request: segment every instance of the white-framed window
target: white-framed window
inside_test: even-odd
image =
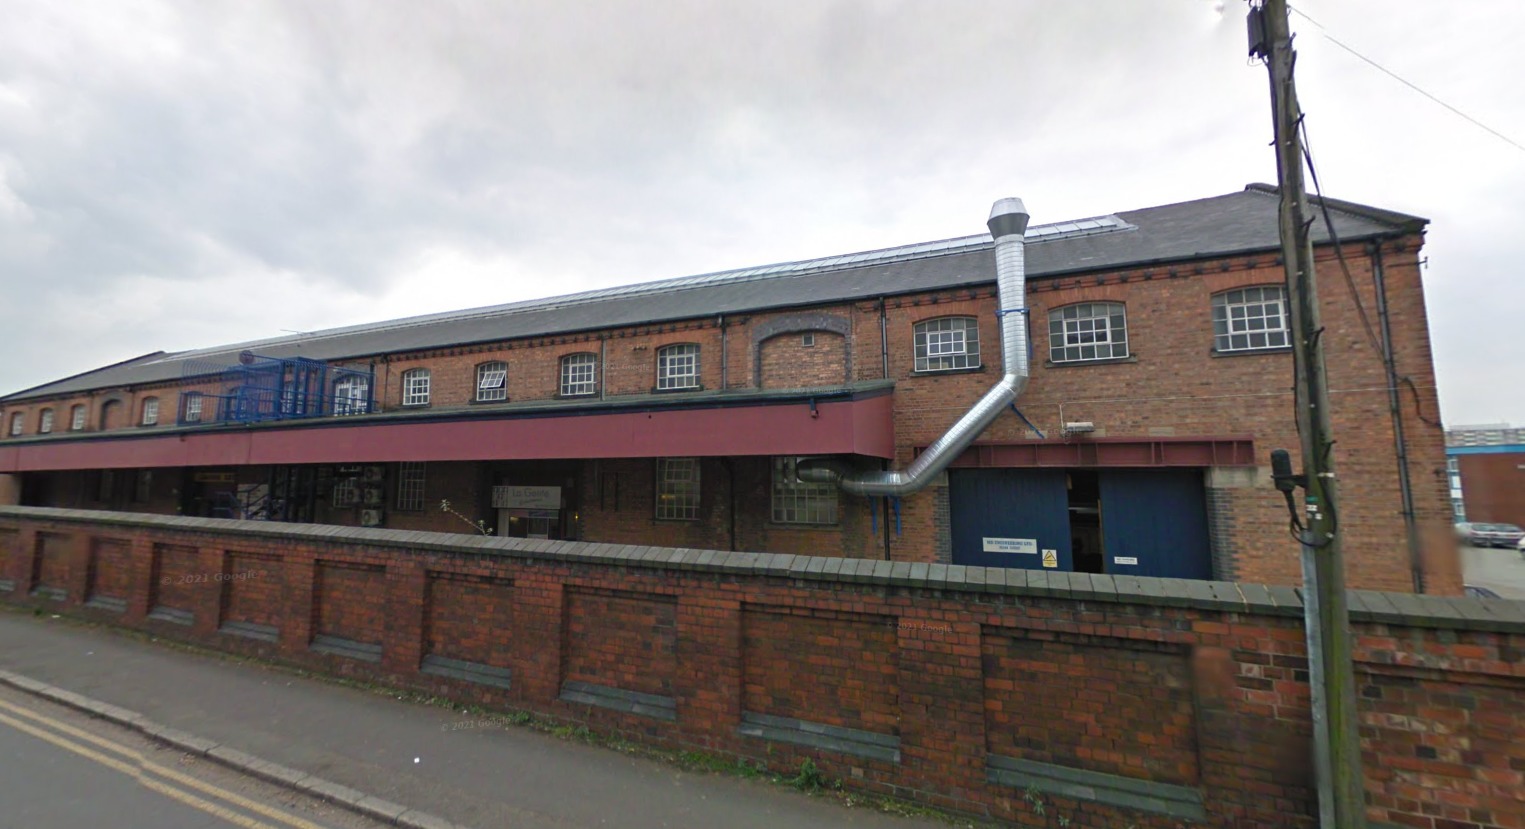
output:
[[[506,383],[508,368],[507,362],[496,361],[478,364],[476,374],[477,382],[476,401],[481,402],[503,401],[507,399]]]
[[[560,395],[564,397],[591,395],[597,391],[596,379],[597,357],[591,353],[579,353],[565,356],[561,359]]]
[[[420,511],[424,510],[425,462],[400,462],[396,496],[396,510],[401,511]]]
[[[796,480],[795,471],[798,459],[793,457],[774,457],[772,463],[772,519],[774,523],[825,525],[836,524],[838,520],[838,488],[833,484],[800,482]]]
[[[1110,302],[1090,302],[1066,306],[1049,312],[1050,360],[1055,363],[1125,358],[1129,355],[1124,304]]]
[[[690,343],[671,345],[660,349],[658,353],[658,379],[657,388],[661,390],[695,388],[699,386],[699,345]]]
[[[39,433],[44,434],[50,433],[53,429],[54,416],[54,412],[52,408],[44,408],[39,415]]]
[[[980,364],[979,339],[977,321],[972,317],[948,317],[915,323],[914,330],[915,372],[930,372],[977,368]]]
[[[1212,315],[1214,330],[1214,351],[1229,352],[1287,348],[1291,345],[1289,316],[1284,286],[1273,285],[1236,289],[1212,296]]]
[[[343,478],[335,482],[332,495],[332,506],[336,508],[353,507],[359,503],[359,489],[357,480],[353,478]]]
[[[342,416],[364,414],[368,413],[370,400],[370,378],[362,375],[346,375],[335,382],[334,389],[333,412],[334,416]]]
[[[183,418],[186,423],[197,423],[201,421],[203,408],[203,395],[198,392],[191,392],[183,395]]]
[[[416,406],[427,405],[430,400],[431,373],[428,369],[412,369],[402,374],[402,406]]]
[[[87,407],[82,404],[77,404],[72,407],[71,412],[71,422],[70,429],[73,431],[80,431],[85,428],[87,420]]]
[[[656,495],[655,518],[667,520],[697,520],[699,516],[700,496],[700,466],[698,458],[659,458],[656,464]]]
[[[11,414],[9,433],[12,436],[18,436],[23,434],[24,426],[24,413],[20,412],[16,412]]]
[[[159,400],[155,397],[145,398],[142,404],[141,424],[145,426],[157,425],[159,416]]]

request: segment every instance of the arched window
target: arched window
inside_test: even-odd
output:
[[[403,373],[402,378],[402,406],[419,406],[428,405],[430,401],[431,375],[429,369],[413,369]]]
[[[918,323],[914,326],[915,372],[947,371],[980,367],[980,355],[977,321],[972,317],[947,317]]]
[[[348,375],[339,379],[334,386],[334,397],[332,411],[335,416],[355,415],[368,413],[370,406],[370,378],[364,375]]]
[[[1124,304],[1110,302],[1092,302],[1072,305],[1052,310],[1049,314],[1050,360],[1055,363],[1078,362],[1126,358],[1129,353]]]
[[[1212,316],[1214,328],[1214,350],[1218,352],[1231,352],[1286,348],[1290,346],[1289,318],[1284,287],[1279,285],[1239,288],[1212,296]]]
[[[39,417],[39,433],[44,434],[51,433],[53,429],[54,419],[54,410],[51,408],[45,408],[41,410]]]
[[[477,389],[475,399],[479,402],[494,402],[507,400],[506,382],[508,367],[507,362],[497,361],[479,364],[476,371]]]
[[[14,412],[11,416],[10,421],[9,436],[19,436],[23,434],[25,416],[23,412]]]
[[[700,387],[699,345],[689,343],[666,346],[658,350],[658,367],[657,390],[691,389]]]
[[[71,420],[70,429],[73,431],[80,431],[84,429],[86,425],[87,415],[87,406],[80,404],[72,406],[71,413]]]
[[[142,403],[141,420],[141,425],[148,426],[157,425],[159,416],[159,400],[155,397],[144,398]]]
[[[597,368],[597,356],[591,353],[579,353],[565,356],[561,359],[560,386],[560,396],[567,397],[591,395],[597,392],[596,372]]]
[[[123,415],[124,405],[120,400],[108,400],[103,402],[99,412],[100,422],[100,430],[104,431],[126,425],[120,421],[126,420],[130,415]]]

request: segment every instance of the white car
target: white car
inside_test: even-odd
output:
[[[1521,553],[1522,557],[1525,557],[1525,538],[1523,538],[1516,544],[1516,549]]]

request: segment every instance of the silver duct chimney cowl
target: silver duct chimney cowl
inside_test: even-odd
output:
[[[1030,218],[1020,198],[1003,198],[994,203],[987,223],[994,241],[1004,376],[966,414],[903,471],[853,471],[831,458],[801,460],[796,472],[801,481],[837,483],[848,492],[868,496],[904,496],[923,489],[973,442],[1023,392],[1029,379],[1028,322],[1025,312],[1025,234]]]

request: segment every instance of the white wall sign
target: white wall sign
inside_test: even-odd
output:
[[[494,486],[493,491],[493,507],[501,509],[522,509],[559,510],[561,506],[561,488],[554,486]]]
[[[1036,539],[1008,538],[998,538],[984,537],[983,542],[983,552],[989,552],[1019,554],[1037,554],[1038,550]]]
[[[1118,565],[1130,565],[1134,566],[1138,565],[1138,559],[1135,557],[1114,557],[1114,563]]]

